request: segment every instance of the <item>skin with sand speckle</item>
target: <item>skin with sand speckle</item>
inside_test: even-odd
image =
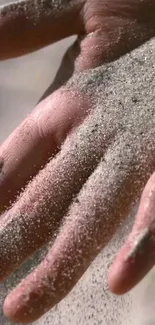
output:
[[[140,197],[143,190],[140,206],[132,232],[114,264],[109,277],[110,290],[118,294],[128,291],[150,270],[154,263],[155,230],[154,217],[155,174],[153,174],[155,165],[155,124],[154,101],[155,71],[154,51],[155,15],[155,1],[151,0],[79,1],[70,0],[34,1],[29,0],[14,3],[0,8],[0,27],[1,45],[0,58],[4,59],[28,53],[70,35],[78,34],[77,40],[67,52],[55,80],[47,92],[52,94],[40,102],[30,115],[10,136],[0,148],[0,157],[3,162],[0,189],[0,200],[1,212],[12,205],[0,221],[0,280],[5,279],[29,257],[46,244],[51,243],[46,256],[36,269],[9,294],[4,303],[4,312],[7,317],[15,322],[29,323],[37,319],[53,307],[67,295],[90,265],[93,260],[108,243],[127,216],[133,206]]]

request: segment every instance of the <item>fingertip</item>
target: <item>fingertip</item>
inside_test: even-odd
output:
[[[113,293],[118,294],[123,294],[127,292],[137,285],[146,275],[151,269],[154,265],[155,259],[154,246],[155,248],[154,239],[154,227],[155,193],[155,173],[153,173],[147,183],[145,187],[142,195],[140,204],[134,225],[132,231],[129,236],[125,244],[120,251],[112,265],[109,272],[108,281],[109,288]]]
[[[15,305],[15,300],[13,299],[12,298],[10,293],[6,298],[3,305],[3,312],[4,316],[12,322],[18,323],[22,320],[18,317],[17,309]]]
[[[130,284],[128,280],[129,279],[128,272],[127,268],[124,267],[123,263],[116,258],[109,271],[108,278],[108,282],[109,290],[114,294],[118,295],[122,295],[126,293],[130,290]]]
[[[136,286],[144,277],[148,273],[152,267],[154,263],[154,259],[152,254],[153,250],[151,236],[149,229],[146,228],[140,231],[132,232],[129,237],[127,241],[120,251],[113,263],[110,269],[108,280],[109,289],[114,293],[118,295],[121,295],[126,293]]]
[[[28,310],[26,302],[26,296],[24,293],[23,298],[21,292],[18,292],[18,288],[16,291],[16,289],[12,291],[6,298],[3,305],[3,313],[6,318],[10,321],[16,324],[28,324],[33,321],[31,315],[26,311]],[[31,308],[29,308],[29,311],[31,311]]]

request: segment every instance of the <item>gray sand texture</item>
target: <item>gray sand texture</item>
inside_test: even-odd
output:
[[[130,293],[122,297],[116,297],[110,293],[107,288],[106,279],[108,268],[118,249],[122,245],[131,226],[132,219],[129,217],[129,221],[125,224],[117,235],[103,252],[102,251],[67,298],[41,319],[34,323],[37,325],[82,325],[96,325],[100,324],[105,325],[130,325],[151,325],[155,322],[154,309],[154,293],[155,285],[153,286],[155,275],[154,269],[146,279],[136,288]],[[53,46],[28,56],[18,59],[0,63],[0,72],[1,78],[0,83],[1,113],[0,126],[1,124],[0,138],[2,142],[13,129],[30,111],[49,84],[54,76],[55,72],[65,48],[70,42],[70,40],[59,43]],[[155,60],[154,56],[155,44],[155,39],[130,54],[125,56],[117,63],[120,68],[116,70],[116,80],[122,74],[126,74],[126,79],[132,79],[134,75],[133,83],[138,83],[142,78],[140,65],[145,65],[143,79],[145,92],[141,91],[141,103],[146,102],[152,107],[154,100],[154,87],[155,79],[153,79],[150,88],[150,79],[147,75],[147,64],[148,66],[148,73],[150,76],[150,69],[155,69]],[[0,318],[0,324],[7,325],[11,324],[2,316],[2,302],[8,291],[17,283],[37,264],[41,257],[38,253],[36,256],[24,264],[17,272],[1,285],[0,306],[1,313]],[[117,87],[115,81],[109,83],[109,92],[114,91]],[[131,61],[132,54],[132,69],[128,69],[129,56]],[[127,91],[123,93],[124,98],[129,95]],[[119,87],[123,85],[123,81],[119,80]],[[61,53],[60,58],[57,57],[57,53]]]

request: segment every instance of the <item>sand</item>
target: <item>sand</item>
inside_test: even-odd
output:
[[[91,222],[94,226],[96,215],[93,206],[99,208],[99,215],[104,216],[107,223],[113,221],[108,216],[112,216],[113,208],[118,212],[122,199],[127,200],[127,205],[132,204],[134,198],[131,194],[126,199],[125,187],[123,193],[121,190],[126,182],[131,182],[135,193],[139,194],[150,174],[154,169],[153,163],[154,135],[154,117],[155,119],[153,100],[154,102],[154,39],[138,49],[120,59],[116,62],[107,65],[78,75],[68,82],[68,87],[78,87],[83,92],[88,94],[91,98],[91,112],[88,118],[73,138],[67,140],[63,146],[63,153],[56,158],[57,168],[55,162],[49,163],[46,167],[49,177],[45,176],[43,189],[39,189],[40,178],[44,177],[41,173],[27,190],[27,194],[32,188],[37,189],[37,202],[28,211],[30,217],[37,212],[42,215],[43,211],[42,202],[43,193],[54,185],[53,191],[48,191],[47,200],[52,200],[53,204],[45,214],[49,213],[60,214],[60,209],[62,212],[62,203],[65,204],[72,199],[71,193],[76,183],[71,181],[76,177],[77,188],[79,190],[87,177],[91,175],[79,195],[78,202],[76,201],[71,209],[76,213],[76,218],[84,218],[86,210],[90,218],[87,224],[87,228],[91,227]],[[116,325],[119,318],[117,313],[111,319],[111,313],[106,312],[105,307],[105,324],[111,324],[112,320]],[[60,310],[58,306],[56,314],[51,313],[51,323],[55,317],[59,319],[58,324],[62,324],[61,303]],[[95,317],[86,313],[83,315],[84,323],[89,322],[89,317]],[[25,193],[21,198],[21,209],[22,211],[26,195]],[[105,244],[107,239],[108,226],[104,228]],[[94,304],[89,296],[87,304],[91,304],[92,309]],[[102,218],[99,218],[100,222],[96,224],[96,231],[101,224]],[[78,318],[71,324],[81,324]],[[108,293],[106,292],[102,300],[106,301]],[[109,264],[109,256],[105,259],[105,263]],[[65,320],[65,325],[70,323],[71,319]],[[122,216],[120,213],[120,219],[118,225],[122,223]],[[14,238],[18,247],[18,236]],[[64,201],[64,188],[67,199]],[[84,178],[79,176],[79,173],[84,174]],[[50,316],[45,316],[48,320],[50,323]],[[9,252],[9,240],[7,249]],[[86,170],[82,169],[86,166]],[[105,201],[105,205],[101,204]]]
[[[121,225],[124,217],[121,212],[121,202],[125,201],[127,209],[126,214],[127,215],[133,202],[137,199],[147,179],[154,169],[154,124],[155,120],[154,107],[154,50],[154,39],[143,46],[113,63],[77,75],[68,82],[67,87],[78,89],[90,98],[90,115],[72,138],[66,140],[62,148],[62,153],[46,166],[47,175],[42,172],[37,177],[28,187],[25,193],[21,197],[18,209],[13,208],[6,220],[8,229],[2,229],[0,234],[2,267],[7,263],[7,257],[11,267],[15,265],[26,256],[27,252],[21,249],[19,257],[20,241],[26,241],[28,233],[37,226],[33,219],[37,215],[38,225],[39,230],[40,222],[43,218],[51,236],[53,229],[53,224],[57,217],[61,217],[69,209],[65,223],[70,229],[74,228],[74,222],[82,222],[83,227],[82,239],[88,239],[87,244],[93,249],[92,237],[94,233],[98,234],[102,233],[105,242],[98,242],[98,252],[104,246],[113,234],[109,223],[115,224],[115,229]],[[96,271],[96,277],[92,282],[92,286],[99,282],[101,287],[92,298],[89,294],[85,302],[89,308],[82,311],[80,321],[77,314],[74,320],[75,311],[82,307],[77,306],[68,317],[62,313],[63,303],[55,309],[57,313],[51,312],[51,316],[45,316],[42,324],[47,324],[55,321],[59,324],[86,324],[92,322],[109,324],[114,323],[120,325],[119,308],[114,312],[115,308],[108,311],[107,305],[107,299],[111,299],[113,305],[116,299],[107,292],[106,283],[101,291],[104,282],[103,277],[97,277],[100,270]],[[102,291],[100,311],[101,320],[97,319],[97,307],[94,311],[94,298]],[[31,10],[32,18],[35,24],[43,13],[40,8],[37,16],[33,17],[40,2],[35,1]],[[50,4],[55,11],[63,9],[62,2],[54,1]],[[110,256],[105,253],[103,267],[108,266],[112,253],[110,249]],[[27,2],[20,2],[28,18],[30,14],[28,11]],[[132,185],[132,191],[126,194],[126,184]],[[79,283],[79,287],[82,292],[81,303],[86,295]],[[76,299],[73,292],[70,299],[72,306]],[[51,203],[47,210],[44,205],[44,200]],[[28,195],[34,188],[34,194],[27,200]],[[21,238],[21,230],[24,226],[24,237]],[[72,198],[78,196],[71,207]],[[40,189],[40,180],[43,180],[43,187]],[[74,213],[75,219],[73,223],[71,217]],[[12,222],[12,216],[16,216],[16,220]],[[52,221],[48,219],[49,215],[53,217]],[[6,15],[5,8],[1,15]],[[16,222],[18,218],[18,235]],[[87,288],[89,288],[91,282],[88,281]],[[114,220],[117,214],[118,221]],[[96,210],[98,214],[98,220],[96,216]],[[48,10],[45,14],[49,13],[49,5]],[[121,305],[123,300],[119,300]],[[47,193],[44,199],[45,192]]]

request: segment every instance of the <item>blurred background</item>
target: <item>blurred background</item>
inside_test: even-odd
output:
[[[140,285],[129,294],[119,298],[112,295],[107,291],[106,281],[107,269],[118,248],[125,239],[124,230],[116,237],[105,251],[100,254],[85,274],[82,279],[68,297],[53,310],[36,323],[39,325],[99,325],[99,324],[106,325],[155,325],[155,283],[155,273],[153,270],[150,274]],[[4,61],[0,63],[0,141],[1,143],[10,133],[26,116],[33,108],[46,89],[52,81],[65,51],[73,39],[69,38],[33,54],[12,60]],[[4,319],[2,312],[2,306],[3,300],[7,293],[28,271],[34,264],[34,258],[23,266],[14,276],[1,285],[0,290],[0,325],[7,325],[10,323]],[[129,224],[126,225],[126,234],[129,230]],[[0,0],[0,5],[5,2]]]

